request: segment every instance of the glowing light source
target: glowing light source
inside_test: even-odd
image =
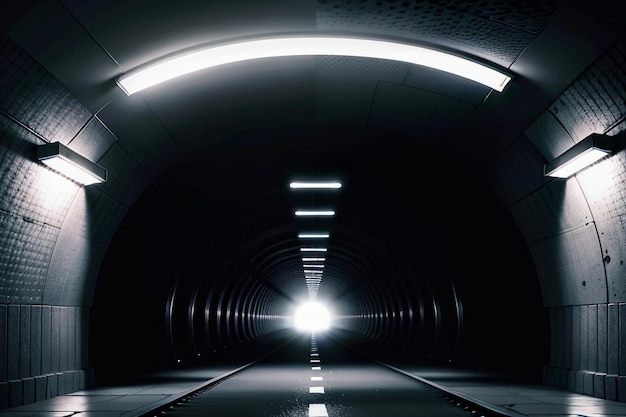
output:
[[[88,185],[105,182],[107,178],[107,170],[99,165],[91,161],[62,144],[57,142],[37,146],[37,159],[52,169],[73,180],[83,185]]]
[[[290,188],[295,189],[338,189],[342,187],[341,183],[337,181],[295,181],[290,184]]]
[[[547,176],[562,178],[568,178],[583,169],[589,166],[612,153],[613,147],[613,141],[611,137],[600,134],[592,134],[587,137],[544,166],[544,175]]]
[[[325,248],[309,247],[311,248],[301,248],[300,251],[305,252],[325,252],[328,250]]]
[[[116,82],[127,96],[158,84],[196,71],[231,63],[255,59],[289,56],[304,56],[327,55],[361,57],[393,60],[433,68],[476,81],[498,91],[502,91],[512,77],[504,72],[460,56],[420,46],[389,41],[332,36],[296,36],[294,37],[266,38],[221,45],[213,45],[188,51],[174,56],[165,58],[153,64],[141,67],[121,76]]]
[[[307,332],[317,332],[327,330],[331,327],[331,316],[329,310],[322,304],[315,302],[308,302],[297,308],[294,317],[294,325],[297,330]]]
[[[332,210],[296,210],[294,214],[296,215],[294,216],[334,216],[336,211]]]
[[[299,235],[298,233],[298,238],[309,239],[322,239],[329,238],[329,234],[327,233],[300,233]]]

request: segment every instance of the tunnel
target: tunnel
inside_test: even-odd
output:
[[[626,128],[626,39],[618,4],[572,0],[512,1],[361,1],[341,0],[202,2],[45,0],[36,2],[7,1],[0,19],[0,191],[0,414],[96,388],[132,384],[156,372],[185,371],[251,363],[301,335],[293,330],[294,312],[303,302],[319,301],[331,310],[332,326],[320,343],[340,367],[344,357],[330,349],[329,339],[373,360],[399,367],[506,374],[508,379],[620,404],[626,402],[625,253],[623,132]],[[125,82],[158,64],[216,51],[217,62],[136,91]],[[566,177],[553,177],[551,170],[590,143],[603,158]],[[100,175],[95,184],[84,185],[46,164],[58,154]],[[504,78],[496,86],[460,73],[466,62]],[[427,50],[453,60],[450,68],[415,61]],[[290,52],[266,52],[266,45],[291,46]],[[254,57],[229,59],[249,45]],[[332,52],[308,47],[321,38]],[[293,342],[313,351],[314,340]],[[393,49],[411,52],[398,58]],[[295,182],[323,187],[294,187]]]

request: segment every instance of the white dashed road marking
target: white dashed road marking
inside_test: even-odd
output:
[[[328,415],[325,404],[309,404],[309,417],[327,417]]]

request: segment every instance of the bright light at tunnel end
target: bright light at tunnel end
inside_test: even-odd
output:
[[[324,305],[318,302],[310,301],[299,306],[296,310],[294,316],[294,328],[301,332],[307,332],[316,333],[325,331],[330,329],[332,320],[331,314],[328,308]]]

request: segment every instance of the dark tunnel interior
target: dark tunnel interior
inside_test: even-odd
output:
[[[286,328],[294,304],[308,296],[301,276],[297,232],[310,227],[330,229],[326,268],[316,296],[330,304],[338,318],[334,330],[350,345],[377,358],[419,364],[504,370],[538,382],[548,354],[548,322],[535,272],[527,249],[509,214],[476,179],[457,168],[442,155],[402,137],[379,137],[381,132],[332,127],[323,131],[307,129],[272,132],[254,132],[230,139],[242,151],[235,156],[227,151],[196,152],[194,157],[174,165],[143,194],[121,224],[110,247],[98,278],[90,329],[90,358],[99,384],[118,383],[158,369],[252,359],[268,346],[258,342],[266,335],[282,331],[287,336],[292,332]],[[331,196],[320,191],[303,197],[287,187],[291,179],[308,177],[342,179],[344,187]],[[302,224],[291,215],[298,204],[333,205],[338,214],[326,224]],[[269,139],[287,146],[262,146]],[[253,178],[243,177],[239,172],[256,172]],[[326,138],[317,145],[314,139],[322,134]]]

